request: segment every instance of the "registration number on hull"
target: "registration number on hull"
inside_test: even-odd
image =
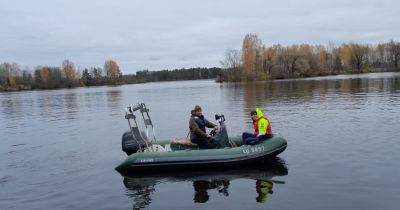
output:
[[[255,146],[253,147],[244,149],[241,151],[245,154],[256,153],[265,151],[265,147],[263,146]]]

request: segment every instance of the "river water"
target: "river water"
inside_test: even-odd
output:
[[[400,134],[400,73],[372,73],[357,75],[344,75],[303,79],[270,81],[245,84],[218,84],[211,80],[151,83],[120,86],[0,93],[0,209],[214,209],[354,209],[398,209],[400,194]],[[219,171],[181,171],[154,177],[123,177],[113,169],[127,157],[121,150],[121,134],[129,128],[124,116],[124,106],[144,102],[149,107],[158,139],[186,138],[190,110],[197,104],[202,105],[204,115],[211,121],[215,113],[225,114],[229,135],[239,135],[244,131],[251,131],[250,111],[255,107],[260,107],[271,121],[273,132],[281,133],[288,140],[288,147],[278,158],[263,166]]]

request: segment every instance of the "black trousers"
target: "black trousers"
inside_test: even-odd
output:
[[[246,132],[242,134],[242,138],[243,144],[252,145],[256,144],[261,141],[264,141],[272,137],[270,134],[268,134],[262,135],[257,137],[257,136],[258,135]]]

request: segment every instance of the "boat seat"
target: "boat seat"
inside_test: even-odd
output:
[[[166,152],[166,149],[160,145],[156,144],[153,144],[147,148],[144,149],[144,152]]]
[[[194,149],[199,149],[199,146],[197,144],[193,143],[189,140],[183,139],[173,139],[170,141],[171,149],[172,150],[177,150]]]
[[[192,146],[197,146],[197,144],[193,143],[189,140],[183,139],[172,139],[170,143],[173,144],[178,144]]]

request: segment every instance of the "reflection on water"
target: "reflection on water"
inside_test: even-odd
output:
[[[209,201],[211,195],[210,192],[214,191],[226,197],[230,196],[229,189],[232,181],[238,179],[244,179],[253,180],[252,184],[257,195],[255,199],[256,202],[265,203],[272,192],[273,194],[273,184],[283,184],[286,182],[275,180],[274,177],[279,176],[286,176],[288,173],[288,169],[284,160],[278,157],[272,159],[253,165],[244,166],[240,168],[234,168],[215,170],[201,170],[182,173],[173,172],[160,174],[145,174],[137,175],[134,177],[124,177],[123,182],[127,190],[126,194],[133,199],[133,205],[134,209],[145,208],[151,204],[152,199],[151,195],[157,191],[157,184],[168,182],[176,183],[179,182],[192,182],[193,188],[193,203],[205,203]]]
[[[257,107],[261,108],[266,116],[270,119],[273,131],[282,132],[290,122],[289,118],[301,119],[308,118],[317,111],[327,110],[327,112],[320,114],[325,117],[333,117],[337,114],[344,114],[344,117],[350,117],[361,123],[359,113],[355,111],[351,114],[342,111],[360,110],[360,112],[378,106],[382,109],[393,109],[399,100],[398,96],[400,87],[400,73],[383,73],[381,74],[351,75],[345,75],[326,77],[301,79],[266,81],[249,83],[227,84],[220,85],[220,89],[222,93],[223,101],[226,101],[225,110],[236,110],[236,113],[223,113],[234,120],[242,120],[245,116],[245,123],[247,130],[251,129],[251,120],[249,116],[250,111]],[[232,124],[231,130],[243,131],[243,125],[238,125]],[[235,134],[240,135],[240,131]],[[241,110],[236,109],[240,106]]]
[[[112,109],[112,110],[116,110],[120,108],[121,95],[122,93],[121,89],[113,89],[109,91],[108,90],[106,94],[107,98],[107,101],[108,107]]]
[[[69,120],[76,119],[77,111],[77,96],[75,92],[70,92],[64,95],[64,97],[65,105],[67,113],[67,119]]]
[[[265,203],[269,195],[273,193],[273,189],[272,191],[273,186],[273,182],[266,180],[257,180],[256,183],[256,188],[258,195],[256,198],[256,201],[260,203]]]
[[[347,78],[343,76],[331,77],[327,77],[327,79],[307,79],[285,80],[281,80],[262,82],[231,84],[227,84],[222,86],[227,91],[233,93],[226,94],[227,100],[231,100],[232,96],[242,95],[244,103],[244,110],[246,114],[255,107],[262,107],[273,102],[286,103],[294,103],[298,104],[308,102],[314,99],[316,96],[320,98],[332,97],[332,93],[340,95],[347,95],[350,97],[367,98],[369,93],[393,93],[400,89],[400,77],[383,77],[380,75],[376,75],[376,78],[364,79],[366,78]]]
[[[228,179],[224,179],[220,180],[210,180],[212,181],[206,180],[195,180],[193,181],[194,195],[194,199],[193,197],[194,202],[199,203],[204,203],[208,201],[210,196],[209,195],[208,190],[215,189],[217,190],[217,192],[222,194],[227,197],[228,195],[229,197],[228,188],[230,183]]]
[[[151,199],[151,194],[156,191],[155,190],[156,182],[152,183],[146,182],[141,183],[131,178],[124,178],[124,184],[127,189],[127,194],[128,196],[133,198],[133,209],[138,209],[147,207],[151,202],[152,198]]]

